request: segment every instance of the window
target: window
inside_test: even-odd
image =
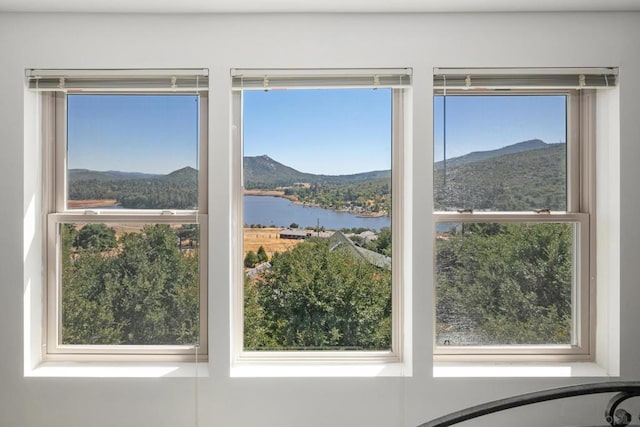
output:
[[[405,93],[410,82],[408,70],[336,70],[335,74],[323,71],[235,70],[233,76],[237,171],[238,241],[242,242],[236,254],[234,349],[237,361],[296,358],[321,360],[357,358],[361,360],[401,361],[402,278],[399,260],[402,255],[402,157]]]
[[[52,360],[195,360],[205,360],[207,355],[206,327],[207,169],[207,74],[205,70],[95,71],[29,70],[29,84],[32,89],[41,91],[43,130],[47,264],[46,345],[45,358]]]
[[[434,78],[434,182],[433,186],[435,249],[435,360],[468,360],[473,357],[494,358],[498,355],[519,359],[548,357],[557,360],[588,360],[593,358],[595,306],[595,147],[593,135],[596,88],[615,84],[615,70],[449,70],[436,70]]]

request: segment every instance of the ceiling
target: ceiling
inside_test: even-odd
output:
[[[349,13],[353,12],[366,13],[449,12],[513,12],[592,11],[640,11],[640,0],[178,0],[0,0],[0,12],[76,12],[99,13],[261,13],[278,12],[301,13]]]

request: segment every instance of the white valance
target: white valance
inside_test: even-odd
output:
[[[141,91],[164,92],[185,92],[204,91],[208,90],[208,69],[100,69],[86,70],[76,69],[72,70],[54,69],[27,69],[26,74],[29,89],[39,91],[71,91],[75,92],[94,91]]]
[[[231,70],[232,84],[233,90],[260,90],[283,89],[338,88],[399,88],[411,86],[412,69],[408,68],[384,68],[382,69],[235,69]]]
[[[435,68],[434,74],[433,88],[437,90],[448,89],[461,89],[465,90],[478,89],[498,90],[503,89],[579,89],[611,87],[617,85],[618,68],[485,68],[481,69],[469,68]]]

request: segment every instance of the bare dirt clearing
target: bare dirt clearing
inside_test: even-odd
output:
[[[98,208],[103,207],[112,207],[117,205],[117,200],[113,199],[95,199],[93,200],[68,200],[67,202],[68,208],[73,209]]]

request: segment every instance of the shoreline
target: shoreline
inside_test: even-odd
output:
[[[296,196],[292,195],[285,195],[284,191],[280,190],[266,190],[254,189],[248,190],[244,189],[244,195],[255,196],[264,196],[279,197],[284,198],[296,203],[300,204]]]
[[[110,208],[118,205],[117,200],[115,199],[85,199],[81,200],[68,200],[67,203],[68,208],[73,209],[101,208],[105,208],[106,207]]]
[[[352,214],[359,218],[373,218],[390,217],[389,213],[381,212],[372,212],[370,213],[324,207],[316,203],[312,203],[302,202],[298,200],[297,196],[293,195],[285,195],[284,191],[280,190],[266,190],[254,189],[248,190],[244,189],[244,196],[265,196],[285,198],[294,204],[306,207],[317,207],[323,209],[331,210],[337,212]]]
[[[310,203],[299,201],[296,195],[285,195],[283,190],[265,190],[253,189],[244,191],[244,195],[253,196],[279,197],[289,200],[294,204],[306,207],[315,207],[330,210],[337,212],[352,214],[359,218],[373,218],[390,217],[390,215],[384,212],[370,212],[372,213],[324,207],[316,203]],[[117,200],[113,199],[93,199],[89,200],[68,200],[67,204],[70,209],[110,208],[118,205]]]

